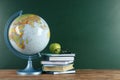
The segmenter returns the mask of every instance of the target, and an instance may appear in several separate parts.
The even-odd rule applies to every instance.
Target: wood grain
[[[16,70],[0,70],[0,80],[120,80],[120,70],[101,70],[87,69],[80,69],[75,71],[78,71],[74,74],[63,74],[57,75],[47,74],[43,74],[36,76],[21,76],[16,74]]]

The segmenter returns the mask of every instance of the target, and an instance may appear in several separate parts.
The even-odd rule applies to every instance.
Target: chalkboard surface
[[[80,68],[87,69],[87,68],[92,69],[103,69],[101,68],[113,69],[120,68],[120,0],[0,0],[0,67],[1,69],[20,68],[24,68],[27,60],[22,59],[14,55],[7,47],[4,40],[4,31],[5,25],[10,16],[16,12],[23,9],[23,13],[31,13],[36,14],[40,16],[44,19],[45,19],[49,26],[51,31],[51,36],[50,43],[54,42],[58,42],[62,44],[62,49],[68,49],[76,53],[75,67],[76,69]],[[40,67],[40,59],[37,59],[33,61],[36,68]],[[44,51],[41,52],[49,52],[48,47],[50,46],[48,45]]]

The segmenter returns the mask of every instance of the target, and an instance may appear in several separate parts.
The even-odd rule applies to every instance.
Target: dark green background
[[[120,67],[120,0],[0,0],[0,67],[1,69],[6,68],[21,68],[25,67],[26,63],[26,60],[20,58],[15,56],[7,47],[4,40],[4,31],[5,25],[10,16],[14,13],[20,10],[23,10],[23,13],[33,13],[39,15],[46,20],[50,28],[51,32],[51,36],[50,43],[54,42],[58,42],[61,43],[63,49],[70,49],[71,51],[76,53],[75,67],[76,69],[81,68],[88,68],[92,69],[96,68],[99,69],[101,68],[106,69],[104,68],[111,69],[119,69]],[[38,68],[41,66],[40,63],[40,59],[38,59],[33,61],[36,68]],[[49,52],[48,49],[49,44],[46,49],[41,52]]]

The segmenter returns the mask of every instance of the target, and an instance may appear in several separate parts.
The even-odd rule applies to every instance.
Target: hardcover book
[[[66,65],[56,66],[58,65],[54,66],[43,66],[43,71],[65,71],[70,70],[74,68],[73,65],[74,64],[68,64],[70,65]]]
[[[62,57],[58,57],[54,56],[56,57],[50,56],[44,56],[43,55],[42,60],[47,61],[73,61],[74,59],[74,57],[64,57],[64,56]]]
[[[41,61],[41,64],[46,65],[64,65],[69,64],[74,62],[72,61]]]
[[[43,73],[52,74],[71,74],[77,72],[74,70],[70,70],[66,71],[47,71]]]
[[[43,56],[56,56],[61,57],[59,56],[63,57],[62,56],[66,57],[70,56],[68,57],[74,57],[76,55],[73,53],[69,54],[43,54]]]

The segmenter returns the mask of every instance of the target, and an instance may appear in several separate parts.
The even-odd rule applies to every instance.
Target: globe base
[[[35,70],[32,65],[31,55],[30,57],[29,55],[28,62],[26,68],[22,70],[18,70],[17,73],[19,75],[24,75],[22,76],[27,75],[37,75],[41,74],[42,71],[40,70]]]
[[[41,74],[41,71],[36,71],[38,70],[30,71],[21,70],[17,71],[18,76],[19,75],[24,75],[22,76],[29,75],[37,75]]]

